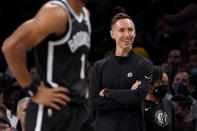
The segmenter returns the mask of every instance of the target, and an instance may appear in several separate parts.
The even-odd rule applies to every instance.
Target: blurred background
[[[91,38],[91,49],[88,56],[89,63],[88,66],[88,79],[90,79],[91,72],[95,61],[99,60],[112,54],[112,51],[115,47],[115,43],[110,37],[110,25],[111,19],[117,12],[124,12],[130,15],[134,21],[136,28],[136,37],[132,48],[138,53],[152,60],[154,64],[166,68],[170,74],[170,78],[169,89],[167,98],[169,99],[182,89],[186,88],[189,93],[182,93],[193,98],[196,102],[197,96],[196,90],[197,82],[197,5],[196,0],[98,0],[94,2],[90,2],[86,5],[90,12],[91,16],[92,35]],[[11,0],[13,1],[2,0],[0,6],[0,48],[3,42],[16,28],[26,20],[32,18],[40,8],[47,0]],[[0,103],[5,104],[7,109],[11,112],[9,118],[14,119],[13,117],[16,113],[17,102],[24,97],[17,82],[11,73],[1,52],[0,53]],[[39,82],[39,75],[35,67],[32,52],[28,51],[28,67],[35,82]],[[184,72],[188,73],[187,77],[183,75],[180,75],[180,72]],[[17,126],[17,122],[13,122],[15,127]],[[197,114],[195,110],[193,114]],[[185,86],[180,86],[180,83]],[[183,82],[187,81],[187,83]]]

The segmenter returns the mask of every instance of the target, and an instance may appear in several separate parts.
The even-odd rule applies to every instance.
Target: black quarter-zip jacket
[[[106,58],[95,63],[90,82],[90,97],[92,101],[93,108],[99,112],[96,119],[96,131],[144,131],[143,110],[142,105],[144,101],[152,80],[152,76],[153,66],[152,62],[148,59],[136,53],[135,51],[131,50],[127,57],[114,56],[110,56]],[[110,90],[108,99],[99,96],[99,92],[105,88],[111,89]],[[132,85],[138,80],[143,83],[135,90],[131,90]]]

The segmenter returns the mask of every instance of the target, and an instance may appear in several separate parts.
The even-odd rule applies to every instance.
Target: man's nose
[[[130,36],[132,34],[128,31],[125,31],[124,34],[124,36]]]

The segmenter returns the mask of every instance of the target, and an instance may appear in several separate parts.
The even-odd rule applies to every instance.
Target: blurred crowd
[[[136,52],[152,60],[155,65],[161,66],[168,70],[170,74],[170,81],[166,98],[173,101],[178,120],[180,120],[178,126],[181,131],[185,131],[196,123],[197,117],[197,48],[197,4],[195,0],[131,0],[133,1],[125,0],[124,1],[118,0],[97,0],[97,4],[89,2],[86,7],[90,10],[92,30],[91,43],[91,49],[89,53],[89,65],[87,74],[88,81],[90,78],[92,69],[94,65],[94,62],[107,56],[111,55],[112,51],[115,47],[115,43],[110,37],[110,21],[113,15],[114,15],[118,12],[124,12],[129,14],[135,22],[137,35],[133,47]],[[7,124],[22,131],[21,119],[20,119],[17,107],[20,100],[25,97],[18,84],[11,73],[1,52],[0,53],[0,112],[9,118],[10,124]],[[21,1],[3,1],[0,5],[0,15],[1,19],[0,28],[0,46],[4,39],[10,35],[15,28],[24,21],[34,16],[34,15],[41,5],[48,0],[23,0]],[[33,79],[36,83],[40,81],[39,74],[34,66],[33,56],[30,50],[27,56],[31,58],[27,63]],[[8,123],[7,118],[0,118],[0,122],[3,121]]]

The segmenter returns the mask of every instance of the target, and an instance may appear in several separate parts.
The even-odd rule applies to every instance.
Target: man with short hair
[[[190,96],[188,97],[192,99],[192,103],[190,113],[192,117],[196,120],[197,120],[197,103],[196,99],[191,96],[191,94],[193,90],[193,88],[191,84],[191,77],[190,72],[184,69],[179,70],[177,73],[176,73],[174,78],[172,82],[172,90],[174,91],[175,95],[180,94],[186,96]]]
[[[91,76],[90,85],[90,95],[93,105],[93,107],[96,111],[96,131],[143,131],[145,130],[143,114],[144,110],[143,106],[143,102],[149,89],[152,78],[152,74],[153,66],[152,62],[146,58],[136,53],[132,48],[133,43],[136,34],[133,20],[127,14],[121,13],[117,13],[112,19],[110,32],[112,39],[114,39],[116,46],[114,53],[110,56],[96,62]],[[131,90],[131,88],[137,80],[142,82],[136,90]]]

